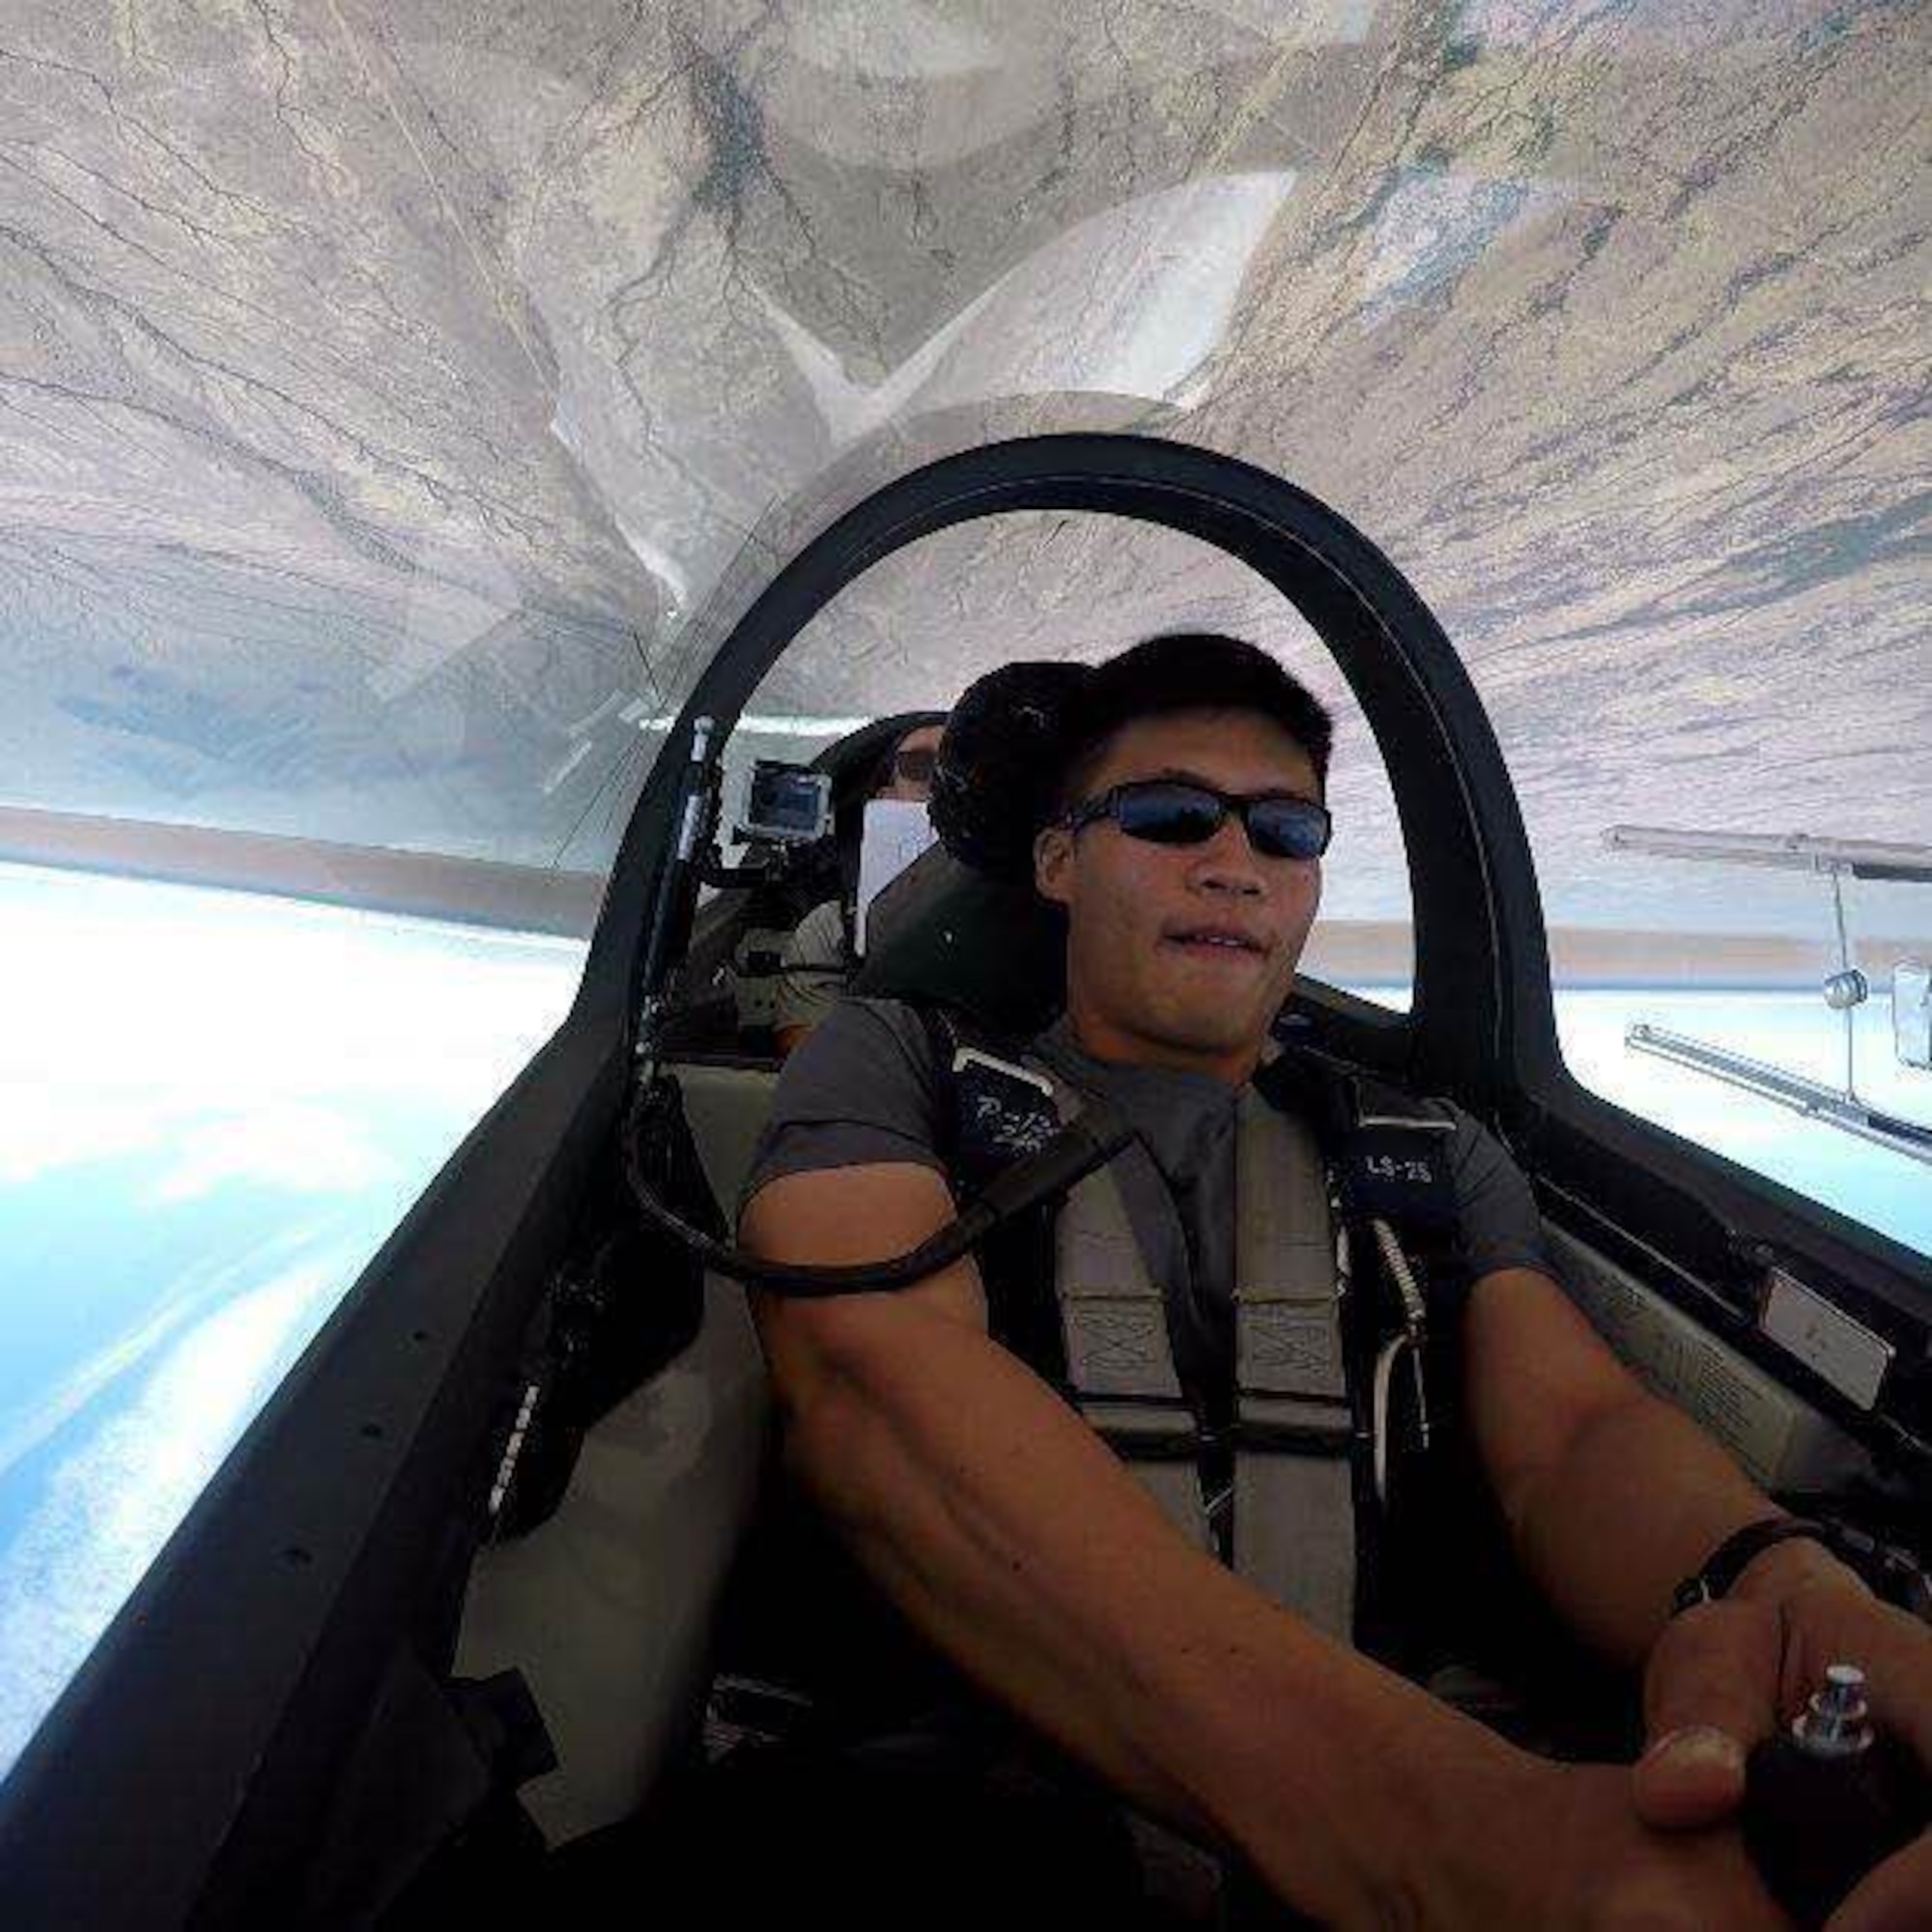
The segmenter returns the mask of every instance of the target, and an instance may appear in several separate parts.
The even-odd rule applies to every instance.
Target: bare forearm
[[[1180,1538],[1098,1440],[1031,1375],[981,1333],[905,1309],[923,1327],[917,1346],[880,1354],[891,1370],[870,1377],[862,1354],[815,1379],[815,1396],[792,1419],[793,1463],[872,1572],[923,1632],[994,1694],[1147,1809],[1238,1845],[1290,1898],[1333,1923],[1372,1922],[1405,1884],[1408,1850],[1440,1839],[1444,1795],[1496,1770],[1507,1753],[1486,1734],[1279,1610]]]
[[[1580,1428],[1562,1458],[1531,1485],[1513,1525],[1519,1557],[1559,1611],[1588,1643],[1633,1664],[1642,1659],[1667,1617],[1673,1585],[1701,1565],[1720,1541],[1742,1525],[1778,1512],[1716,1442],[1674,1407],[1643,1391],[1634,1391],[1629,1400],[1605,1410]]]

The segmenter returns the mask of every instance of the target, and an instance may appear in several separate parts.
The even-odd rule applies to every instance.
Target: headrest
[[[872,903],[867,952],[850,989],[863,996],[933,1002],[964,1011],[995,1034],[1024,1040],[1045,1029],[1065,1003],[1065,923],[1058,908],[1040,899],[1030,887],[1002,880],[964,865],[942,845],[934,845],[887,887]]]
[[[990,876],[1020,884],[1031,882],[1033,839],[1049,813],[1064,761],[1063,741],[1071,707],[1094,672],[1083,665],[1049,662],[1021,662],[1001,667],[977,680],[954,705],[937,753],[930,809],[933,825],[947,850],[966,866]]]
[[[1048,815],[1063,761],[1062,735],[1074,698],[1093,673],[1079,665],[1025,661],[1000,668],[975,682],[952,709],[936,759],[929,814],[941,842],[888,887],[873,905],[867,956],[852,989],[870,996],[933,1000],[963,1009],[996,1032],[1023,1038],[1043,1030],[1064,1003],[1065,925],[1059,910],[1038,898],[1032,889],[1032,850],[1036,832]]]

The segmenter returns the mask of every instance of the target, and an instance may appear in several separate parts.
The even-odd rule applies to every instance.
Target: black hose
[[[895,1291],[911,1286],[955,1262],[1009,1220],[1065,1193],[1119,1153],[1134,1137],[1134,1129],[1112,1106],[1089,1096],[1079,1118],[1062,1126],[1044,1146],[994,1177],[963,1208],[955,1219],[910,1252],[872,1263],[804,1266],[771,1263],[708,1236],[680,1217],[657,1194],[644,1171],[639,1126],[656,1082],[639,1082],[622,1127],[624,1168],[633,1195],[645,1219],[683,1245],[713,1270],[780,1295],[803,1297]]]

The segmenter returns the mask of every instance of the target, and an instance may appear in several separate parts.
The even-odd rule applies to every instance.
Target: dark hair
[[[1333,721],[1325,706],[1266,652],[1243,640],[1214,633],[1174,633],[1152,637],[1094,668],[1071,697],[1063,726],[1064,756],[1054,808],[1064,810],[1085,796],[1090,780],[1119,729],[1139,719],[1186,711],[1236,710],[1258,713],[1271,720],[1301,747],[1324,787],[1333,739]]]

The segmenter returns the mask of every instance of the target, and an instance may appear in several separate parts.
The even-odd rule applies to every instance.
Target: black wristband
[[[1747,1565],[1766,1549],[1785,1541],[1802,1538],[1815,1541],[1835,1554],[1837,1540],[1831,1525],[1813,1519],[1782,1517],[1753,1522],[1731,1534],[1719,1546],[1696,1574],[1680,1581],[1672,1595],[1672,1616],[1726,1596]]]

